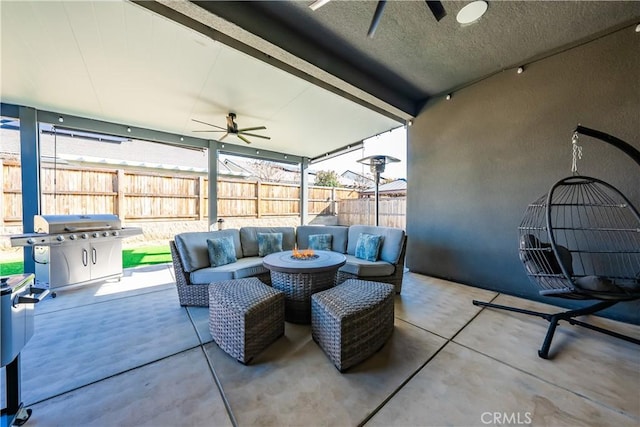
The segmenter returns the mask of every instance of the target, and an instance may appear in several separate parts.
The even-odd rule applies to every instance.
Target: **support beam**
[[[209,165],[208,172],[208,220],[209,230],[217,229],[217,188],[218,166],[218,143],[212,140],[209,145],[208,154]],[[212,226],[216,223],[216,227]]]
[[[34,215],[40,214],[41,208],[40,163],[40,152],[38,126],[38,116],[35,109],[27,107],[19,107],[20,131],[20,142],[22,190],[22,211],[23,233],[27,233],[34,232]],[[24,273],[35,273],[35,263],[33,257],[33,247],[24,247],[23,253],[24,261]]]
[[[301,225],[305,225],[308,224],[308,214],[309,208],[308,204],[309,198],[309,158],[303,157],[300,164],[301,170],[300,197],[300,211]]]
[[[221,153],[246,157],[273,161],[283,163],[296,164],[302,162],[302,157],[294,155],[282,153],[274,151],[255,148],[245,144],[243,145],[230,144],[226,142],[217,142],[218,149]]]
[[[126,138],[136,139],[182,146],[204,148],[208,147],[211,141],[205,139],[187,136],[131,126],[127,124],[115,123],[48,111],[38,110],[38,120],[44,123],[50,123],[55,125],[60,128],[66,128],[84,131],[101,133]]]

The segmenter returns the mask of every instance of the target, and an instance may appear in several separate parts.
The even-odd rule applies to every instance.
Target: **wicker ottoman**
[[[337,368],[342,372],[352,366],[368,358],[380,349],[392,334],[394,327],[394,286],[389,284],[353,279],[349,279],[342,284],[331,289],[317,293],[311,296],[312,302],[312,337],[324,351]]]
[[[243,364],[247,364],[270,344],[284,334],[284,294],[266,285],[256,278],[248,278],[218,282],[209,285],[209,327],[211,335],[220,348]]]

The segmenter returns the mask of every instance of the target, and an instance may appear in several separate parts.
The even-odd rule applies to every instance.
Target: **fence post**
[[[126,213],[125,188],[125,174],[123,169],[117,169],[115,179],[115,185],[117,194],[116,197],[116,204],[117,214],[121,221],[126,221]]]
[[[262,214],[261,209],[261,181],[257,179],[256,184],[256,216],[257,218],[261,218]]]
[[[204,176],[197,176],[197,185],[198,203],[197,208],[198,220],[202,221],[204,218],[205,199],[204,194],[204,190],[205,186],[204,181]]]
[[[336,192],[336,187],[332,187],[331,192],[331,208],[330,210],[332,215],[337,215],[338,211],[337,207]]]

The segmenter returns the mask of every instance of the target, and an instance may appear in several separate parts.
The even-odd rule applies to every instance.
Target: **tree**
[[[252,164],[252,168],[254,172],[260,180],[268,182],[282,182],[284,179],[285,173],[282,168],[277,165],[276,163],[264,160],[255,160]]]
[[[338,174],[332,170],[330,171],[319,171],[316,173],[315,184],[317,186],[338,187],[340,186]]]

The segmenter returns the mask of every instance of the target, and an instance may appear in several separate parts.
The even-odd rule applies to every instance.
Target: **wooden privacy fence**
[[[52,166],[46,165],[41,167],[42,197],[42,212],[49,214],[114,213],[124,220],[201,220],[208,217],[208,179],[203,176],[191,176],[113,169],[99,169],[64,165]],[[269,216],[300,216],[300,185],[219,178],[217,182],[218,202],[218,217],[248,217],[259,218]],[[0,160],[2,170],[0,186],[2,190],[2,220],[4,224],[20,223],[22,218],[21,197],[21,171],[19,162],[4,161]],[[358,198],[358,193],[351,189],[309,186],[308,213],[315,215],[336,215],[339,199]]]
[[[351,225],[356,224],[375,225],[375,199],[371,198],[362,198],[358,199],[340,200],[338,211],[338,223],[342,225]],[[381,198],[379,202],[379,226],[385,226],[406,229],[406,197],[395,197],[393,198]]]

